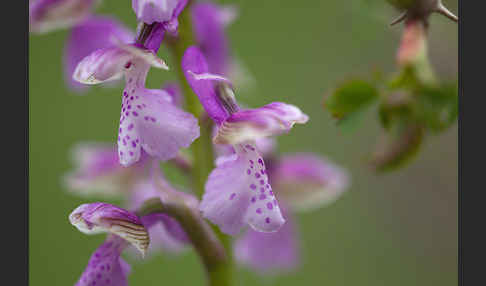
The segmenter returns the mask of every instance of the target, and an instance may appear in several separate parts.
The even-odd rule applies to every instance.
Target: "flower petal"
[[[121,77],[126,67],[130,67],[130,62],[136,59],[140,59],[154,67],[165,69],[169,69],[168,68],[164,61],[160,59],[150,50],[142,49],[135,46],[118,43],[117,46],[99,49],[84,58],[78,64],[73,75],[73,79],[84,84],[96,84],[117,79]]]
[[[177,83],[173,82],[168,82],[170,83],[165,83],[162,88],[162,89],[170,95],[172,104],[173,104],[178,107],[182,107],[183,101],[183,97],[182,92],[180,87]]]
[[[138,20],[145,22],[143,23],[151,24],[155,22],[166,22],[170,21],[178,16],[179,14],[187,4],[187,0],[132,0],[132,7],[136,15]]]
[[[37,0],[29,4],[29,16],[30,32],[39,33],[46,33],[56,29],[65,28],[69,27],[81,21],[90,14],[97,1],[95,0]]]
[[[243,236],[237,239],[234,246],[235,256],[236,260],[240,263],[248,266],[258,272],[268,274],[269,272],[276,271],[290,270],[296,267],[299,261],[299,249],[297,235],[295,231],[295,226],[293,221],[287,217],[286,222],[278,231],[271,233],[258,232],[251,229],[247,230]]]
[[[76,169],[68,173],[64,176],[64,183],[69,190],[79,195],[85,196],[102,195],[106,197],[113,196],[119,196],[130,192],[134,182],[143,174],[148,157],[145,153],[140,161],[129,168],[125,168],[120,165],[116,147],[110,144],[92,143],[80,143],[73,148],[72,155]]]
[[[182,68],[189,84],[198,97],[202,105],[210,117],[218,124],[225,120],[229,115],[227,111],[225,110],[217,97],[212,80],[207,78],[199,78],[196,76],[203,74],[208,74],[209,70],[208,65],[202,53],[197,47],[191,46],[185,52],[182,61]]]
[[[277,231],[285,222],[280,212],[277,201],[274,196],[270,185],[269,185],[265,167],[263,160],[258,153],[253,142],[247,142],[247,143],[235,146],[237,156],[231,161],[229,160],[219,165],[211,172],[205,187],[205,192],[200,206],[203,216],[219,226],[223,232],[233,235],[237,234],[244,225],[248,224],[254,229],[258,231],[271,232]]]
[[[72,88],[82,88],[84,86],[73,80],[72,76],[77,65],[83,58],[87,56],[95,50],[114,46],[110,38],[114,37],[118,38],[121,42],[128,43],[134,39],[134,34],[118,21],[109,17],[95,16],[91,16],[72,28],[64,50],[64,67],[66,78]]]
[[[332,203],[349,187],[349,175],[344,169],[324,159],[312,154],[296,154],[284,156],[269,170],[273,186],[279,197],[295,209],[300,210],[309,210]]]
[[[126,210],[110,204],[98,202],[96,203],[84,204],[75,209],[69,216],[70,222],[82,232],[88,234],[95,234],[105,232],[113,233],[123,238],[132,244],[144,255],[149,245],[149,237],[147,231],[143,225],[141,220],[134,214]]]
[[[241,110],[233,114],[224,121],[213,140],[214,144],[237,144],[244,141],[260,139],[266,137],[283,133],[289,131],[296,122],[302,124],[308,122],[308,116],[301,111],[298,107],[292,105],[279,102],[274,102],[260,108],[254,109]]]
[[[209,71],[213,73],[224,74],[227,72],[229,57],[229,51],[227,37],[226,39],[224,28],[224,22],[225,18],[222,16],[227,16],[227,14],[223,14],[220,7],[212,3],[199,2],[194,4],[191,11],[194,31],[198,45],[205,55],[207,59],[209,67]]]
[[[121,253],[126,246],[126,242],[121,238],[115,235],[108,237],[104,243],[94,252],[90,259],[86,268],[75,286],[90,286],[94,285],[99,286],[110,286],[114,285],[121,286],[128,286],[127,277],[130,272],[130,265],[127,263],[120,257]]]
[[[150,155],[164,161],[175,157],[180,148],[187,148],[195,139],[199,137],[199,127],[196,118],[191,114],[184,111],[173,105],[170,101],[170,95],[166,92],[162,90],[152,90],[141,88],[130,89],[128,85],[124,92],[123,99],[118,140],[118,151],[121,165],[128,166],[138,161],[143,148]],[[130,77],[126,80],[130,81]]]

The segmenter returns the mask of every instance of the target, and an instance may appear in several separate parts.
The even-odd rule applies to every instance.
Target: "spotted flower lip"
[[[145,256],[149,243],[149,237],[147,231],[139,217],[128,211],[119,207],[107,203],[97,202],[96,203],[82,204],[69,215],[70,222],[80,231],[86,234],[96,234],[106,232],[116,234],[132,244],[138,250]]]
[[[90,286],[94,285],[101,286],[112,286],[110,285],[124,286],[128,286],[127,277],[131,271],[130,265],[120,256],[126,245],[126,241],[120,237],[111,234],[97,249],[90,258],[88,264],[75,286]]]
[[[167,29],[171,32],[175,32],[177,28],[177,18],[187,4],[188,0],[132,0],[132,7],[139,21],[142,21],[147,24],[152,24],[155,22],[164,23]]]
[[[78,63],[84,58],[94,51],[96,50],[115,46],[111,38],[116,38],[120,40],[120,42],[127,44],[134,40],[134,33],[127,28],[118,21],[110,17],[102,16],[89,16],[72,28],[68,37],[64,51],[64,68],[67,81],[70,87],[75,89],[78,91],[85,87],[73,79],[72,76]]]
[[[42,34],[58,29],[71,27],[73,25],[81,21],[90,14],[98,0],[36,0],[29,4],[29,25],[30,32]]]
[[[297,210],[308,211],[331,204],[336,200],[349,188],[350,182],[350,178],[346,170],[340,167],[326,159],[309,153],[298,153],[283,156],[277,160],[269,171],[276,192],[279,198],[285,201],[292,209]]]

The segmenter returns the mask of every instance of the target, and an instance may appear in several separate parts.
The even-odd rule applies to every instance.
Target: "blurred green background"
[[[294,272],[275,277],[262,277],[245,269],[239,269],[237,275],[239,285],[457,285],[457,226],[458,166],[457,125],[438,137],[429,136],[417,160],[399,171],[377,176],[366,166],[366,156],[373,147],[380,131],[375,112],[370,112],[355,133],[342,133],[335,125],[329,114],[322,109],[322,96],[341,81],[351,76],[367,76],[374,67],[387,73],[395,70],[394,58],[402,27],[389,28],[388,23],[399,13],[383,1],[348,0],[342,1],[240,0],[227,2],[239,5],[239,17],[228,29],[234,53],[244,64],[256,80],[254,88],[241,91],[237,96],[251,107],[277,100],[297,105],[312,118],[308,124],[294,128],[289,135],[279,137],[279,151],[284,152],[310,151],[318,153],[349,169],[352,176],[352,188],[333,205],[313,212],[298,214],[303,264]],[[111,88],[95,87],[80,96],[66,88],[62,67],[62,54],[68,31],[58,31],[42,36],[29,36],[29,134],[30,138],[29,259],[31,285],[74,285],[84,268],[91,254],[104,239],[103,235],[85,236],[68,223],[68,215],[77,205],[90,201],[68,193],[61,184],[61,175],[72,168],[68,154],[71,147],[78,141],[115,142],[122,86]],[[160,255],[141,263],[132,263],[131,285],[204,285],[204,274],[197,257],[191,250],[177,257]],[[457,80],[458,26],[444,17],[435,15],[430,18],[430,55],[433,66],[443,80]],[[104,0],[96,12],[115,16],[135,30],[136,20],[129,1]],[[157,88],[165,81],[175,77],[171,73],[152,70],[149,76],[148,87]],[[457,1],[442,1],[457,14]],[[164,48],[158,54],[173,64]]]

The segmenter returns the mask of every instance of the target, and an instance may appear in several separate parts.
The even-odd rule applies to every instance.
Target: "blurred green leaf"
[[[445,130],[455,123],[458,115],[458,101],[457,84],[449,84],[436,87],[424,87],[419,90],[416,96],[416,103],[414,106],[417,119],[421,121],[427,128],[433,132],[440,132]]]
[[[333,117],[339,120],[337,124],[347,127],[356,126],[365,108],[370,106],[375,101],[379,98],[378,90],[371,84],[363,80],[351,80],[341,85],[329,96],[324,100],[324,107],[330,111]]]

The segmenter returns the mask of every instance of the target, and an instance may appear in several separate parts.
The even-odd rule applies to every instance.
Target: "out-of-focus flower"
[[[86,86],[74,81],[72,77],[78,63],[85,57],[96,50],[115,46],[113,42],[112,38],[116,38],[121,42],[126,44],[134,41],[134,33],[127,28],[118,21],[109,17],[101,16],[90,16],[85,19],[73,27],[71,30],[65,46],[64,55],[64,68],[66,80],[69,84],[69,86],[78,90]]]
[[[219,128],[213,142],[217,144],[231,144],[235,150],[235,154],[225,160],[212,171],[205,186],[205,193],[201,202],[200,209],[205,217],[220,227],[223,232],[234,235],[238,233],[243,226],[248,224],[257,231],[270,232],[277,231],[285,222],[269,182],[264,162],[256,147],[256,140],[270,136],[288,132],[295,123],[304,123],[309,119],[297,107],[279,102],[269,104],[263,107],[255,109],[240,110],[233,98],[226,101],[222,96],[231,96],[227,80],[220,76],[208,73],[208,65],[204,56],[197,47],[189,47],[183,56],[182,67],[190,86],[196,94],[209,116],[218,124]],[[222,80],[226,85],[218,85]]]
[[[139,44],[124,44],[119,42],[117,46],[97,50],[82,60],[75,70],[73,78],[81,83],[94,84],[118,78],[124,74],[127,82],[123,93],[118,138],[118,153],[121,165],[130,166],[139,160],[143,149],[149,155],[162,160],[167,160],[175,157],[180,148],[189,146],[199,135],[199,128],[196,118],[191,114],[185,112],[173,104],[171,95],[164,90],[150,89],[145,88],[145,82],[150,66],[167,69],[165,63],[155,55],[161,43],[165,30],[161,24],[157,24],[152,28],[151,33],[143,46]]]
[[[347,172],[343,169],[324,159],[312,154],[294,154],[271,159],[267,168],[269,177],[272,182],[274,192],[283,205],[282,209],[287,223],[275,233],[261,233],[250,229],[235,242],[235,257],[241,263],[263,274],[281,271],[290,271],[298,265],[299,257],[298,235],[292,218],[293,212],[302,210],[306,211],[327,205],[335,201],[349,187],[349,178]]]
[[[68,28],[78,23],[86,18],[92,11],[98,0],[36,0],[29,2],[29,26],[30,32],[37,33],[46,33],[57,29]]]

